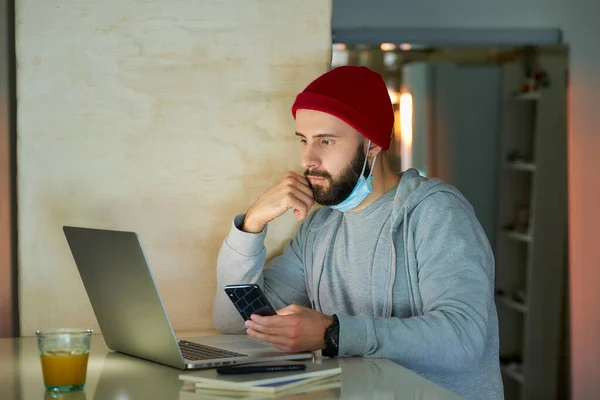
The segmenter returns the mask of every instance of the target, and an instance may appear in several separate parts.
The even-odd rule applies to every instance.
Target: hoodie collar
[[[409,212],[413,209],[423,200],[430,195],[440,190],[444,187],[443,182],[438,178],[431,179],[421,176],[416,169],[412,168],[405,171],[401,174],[401,179],[398,185],[394,201],[394,205],[392,211],[392,225],[394,228],[400,225],[404,217],[405,213]]]

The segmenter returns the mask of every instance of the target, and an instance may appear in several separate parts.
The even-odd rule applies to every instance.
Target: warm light
[[[400,95],[400,109],[401,123],[402,141],[408,143],[412,144],[413,104],[412,94],[405,92]]]
[[[412,49],[412,48],[411,44],[407,43],[403,43],[399,46],[402,51],[408,51]]]
[[[399,108],[395,108],[394,113],[394,126],[393,130],[394,136],[395,141],[399,144],[401,143],[401,133],[400,116],[400,112]]]
[[[400,121],[401,142],[400,140],[401,156],[401,167],[403,171],[412,167],[412,153],[413,131],[413,99],[411,93],[405,92],[400,95],[399,103]]]
[[[392,104],[399,104],[400,98],[400,94],[392,89],[388,88],[388,93]]]
[[[392,51],[396,49],[396,45],[392,43],[382,43],[380,46],[381,50],[384,51]]]
[[[333,50],[336,51],[345,51],[347,48],[345,44],[341,43],[337,43],[333,45]]]

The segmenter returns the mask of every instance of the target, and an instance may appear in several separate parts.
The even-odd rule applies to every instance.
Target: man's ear
[[[380,154],[382,150],[382,148],[376,144],[372,142],[370,147],[369,152],[367,155],[367,157],[371,160],[376,156]]]

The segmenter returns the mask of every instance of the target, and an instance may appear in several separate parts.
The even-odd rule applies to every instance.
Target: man
[[[218,287],[214,310],[215,326],[225,333],[239,333],[243,327],[241,319],[221,289],[227,284],[256,283],[262,287],[272,304],[279,309],[277,316],[262,317],[255,315],[245,325],[247,334],[288,352],[323,350],[327,356],[386,357],[469,399],[502,399],[503,395],[499,366],[497,316],[493,298],[494,260],[488,241],[469,203],[456,189],[436,179],[427,180],[411,169],[398,176],[387,164],[383,153],[389,149],[394,118],[386,86],[380,75],[364,67],[336,67],[315,80],[297,97],[292,109],[302,152],[304,176],[289,172],[252,205],[246,214],[237,216],[219,254],[217,270]],[[281,255],[265,266],[266,252],[263,244],[268,223],[291,209],[301,224],[298,232]],[[308,212],[315,203],[325,206],[312,213]]]

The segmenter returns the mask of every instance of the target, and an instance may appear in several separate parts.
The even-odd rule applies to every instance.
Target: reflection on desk
[[[59,397],[60,399],[81,400],[190,399],[182,392],[183,382],[178,378],[181,370],[110,351],[99,334],[93,336],[89,361],[86,390]],[[286,399],[339,399],[371,399],[376,398],[422,400],[456,400],[460,397],[406,369],[386,359],[352,358],[342,358],[337,360],[342,368],[341,387],[280,397]],[[53,399],[44,389],[38,352],[35,338],[22,338],[20,339],[0,339],[0,399],[30,400]],[[334,360],[318,359],[314,362],[331,362]]]

